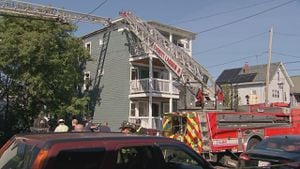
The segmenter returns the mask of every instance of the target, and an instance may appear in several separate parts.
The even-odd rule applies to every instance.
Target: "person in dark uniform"
[[[142,127],[141,124],[141,119],[137,119],[136,122],[135,126],[136,130],[136,134],[141,134],[142,135],[147,134],[146,128]]]

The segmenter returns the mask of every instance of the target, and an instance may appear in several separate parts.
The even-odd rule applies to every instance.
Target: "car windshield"
[[[300,153],[300,141],[299,139],[295,139],[287,137],[285,138],[269,138],[264,140],[253,149],[261,149],[265,150],[280,151],[293,152]]]
[[[24,143],[19,140],[17,140],[12,144],[11,144],[8,148],[2,155],[0,159],[0,168],[3,169],[16,168],[14,169],[23,168],[30,168],[30,167],[32,164],[33,160],[39,151],[40,149],[36,147],[33,145],[29,145]]]

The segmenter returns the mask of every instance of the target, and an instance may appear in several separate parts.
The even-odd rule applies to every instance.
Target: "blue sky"
[[[146,21],[153,20],[168,24],[197,33],[196,39],[193,42],[193,57],[202,65],[208,69],[215,80],[223,70],[238,67],[242,67],[246,62],[250,65],[263,64],[267,64],[267,54],[269,39],[269,29],[273,26],[274,32],[273,36],[272,57],[272,62],[284,62],[290,76],[300,75],[300,6],[300,0],[290,1],[292,0],[190,0],[186,1],[172,0],[153,0],[149,1],[135,0],[58,0],[27,0],[27,1],[40,4],[53,6],[86,13],[90,12],[103,2],[106,2],[97,10],[92,14],[115,19],[120,11],[131,11],[137,16]],[[101,28],[101,25],[96,25],[79,23],[76,36],[80,36]]]

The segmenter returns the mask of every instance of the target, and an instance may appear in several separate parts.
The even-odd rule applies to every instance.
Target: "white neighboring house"
[[[297,105],[300,106],[300,75],[296,75],[298,76],[292,76],[291,78],[294,84],[294,87],[291,88],[292,97],[293,97],[291,101],[294,101],[295,104],[299,104]]]
[[[267,64],[250,66],[246,63],[243,67],[239,68],[228,69],[224,70],[218,78],[217,77],[216,83],[222,86],[226,84],[230,85],[234,94],[235,98],[238,98],[238,105],[256,104],[265,103],[266,99],[266,94],[265,90],[266,88],[266,84]],[[290,93],[291,89],[294,85],[287,72],[282,62],[279,62],[270,64],[270,80],[268,94],[268,103],[290,103]],[[247,101],[247,96],[248,98],[248,104]]]

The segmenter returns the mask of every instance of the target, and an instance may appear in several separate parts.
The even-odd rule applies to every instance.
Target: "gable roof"
[[[291,88],[291,93],[300,93],[300,75],[296,76],[292,76],[291,78],[294,84],[295,84],[294,87]]]
[[[221,84],[232,84],[237,83],[256,82],[265,83],[266,80],[267,64],[261,64],[263,65],[259,65],[249,66],[246,72],[243,67],[239,68],[228,69],[224,70],[218,78],[217,77],[216,83]],[[270,66],[270,77],[272,78],[280,67],[283,67],[283,69],[282,70],[290,85],[292,86],[292,82],[286,72],[286,71],[283,66],[281,62],[277,62],[275,63],[271,63]]]

